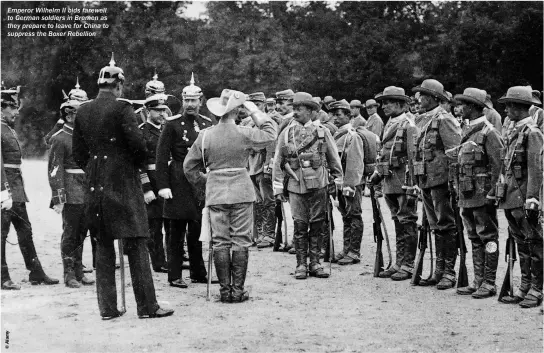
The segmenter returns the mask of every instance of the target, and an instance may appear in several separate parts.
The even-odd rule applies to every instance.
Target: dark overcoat
[[[147,149],[147,153],[145,165],[142,175],[142,184],[144,193],[149,191],[153,191],[156,197],[156,199],[146,205],[148,218],[162,218],[164,199],[158,196],[158,190],[156,178],[156,152],[161,131],[151,123],[147,122],[140,125],[139,127],[143,134]]]
[[[2,184],[8,183],[8,184],[13,202],[29,202],[24,188],[24,184],[20,167],[21,163],[21,149],[14,130],[2,118],[1,127],[1,151],[5,174],[5,179],[2,180]]]

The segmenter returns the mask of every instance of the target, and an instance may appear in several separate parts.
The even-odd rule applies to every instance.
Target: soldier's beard
[[[199,112],[199,108],[187,107],[189,108],[184,108],[184,115],[188,116],[192,116],[194,117],[198,116]]]

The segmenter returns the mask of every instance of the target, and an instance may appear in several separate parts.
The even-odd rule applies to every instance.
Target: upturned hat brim
[[[320,105],[317,103],[313,101],[300,101],[296,102],[293,102],[293,106],[303,105],[307,106],[316,110],[320,110]]]
[[[219,98],[211,98],[207,100],[206,105],[210,112],[216,116],[222,116],[226,114],[235,108],[242,105],[246,99],[240,101],[239,99],[234,99],[230,98],[225,106],[221,104],[222,98],[218,97]]]
[[[487,104],[472,97],[461,94],[456,94],[458,95],[455,95],[454,99],[458,101],[462,101],[476,104],[477,105],[488,108],[490,107]]]
[[[374,98],[377,100],[399,100],[403,101],[408,102],[411,100],[410,97],[401,95],[384,95]]]
[[[540,101],[533,97],[531,101],[521,99],[513,98],[506,97],[506,95],[497,100],[500,103],[508,103],[508,102],[524,104],[529,105],[540,105],[543,103]]]
[[[418,92],[433,96],[436,96],[442,99],[443,100],[449,100],[447,96],[446,96],[442,93],[435,91],[419,86],[412,88],[413,93],[414,92]]]

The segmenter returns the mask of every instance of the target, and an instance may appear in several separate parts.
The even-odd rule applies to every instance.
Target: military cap
[[[485,102],[487,106],[487,107],[492,108],[493,108],[493,104],[491,100],[491,96],[488,92],[486,95],[486,99]]]
[[[314,101],[312,96],[308,93],[304,92],[298,92],[294,94],[293,102],[293,106],[303,105],[308,107],[311,109],[318,111],[320,108],[319,104]]]
[[[321,105],[322,103],[322,101],[320,97],[313,97],[312,99],[317,103]]]
[[[326,96],[325,98],[324,96],[323,102],[326,106],[327,105],[335,101],[335,99],[331,96]]]
[[[337,101],[333,102],[329,105],[329,109],[332,110],[339,109],[350,110],[350,104],[344,99],[340,100],[342,101]]]
[[[275,93],[276,97],[276,101],[286,100],[290,100],[294,99],[294,92],[290,89],[286,89],[288,90],[280,91]]]
[[[266,100],[266,98],[263,92],[257,92],[249,94],[247,99],[248,101],[259,102],[265,102]]]
[[[109,84],[117,82],[124,82],[125,79],[123,70],[120,68],[115,66],[114,56],[112,52],[112,56],[108,66],[103,67],[100,71],[99,75],[98,84]]]
[[[372,106],[379,106],[375,99],[370,99],[366,101],[364,107],[367,108],[371,107]],[[376,98],[379,98],[381,95],[381,93],[380,93],[376,95]]]
[[[375,98],[378,100],[386,100],[384,99],[393,100],[398,100],[406,102],[410,102],[410,96],[409,98],[406,94],[405,96],[405,91],[403,88],[394,86],[389,86],[384,89],[384,90],[380,95]]]
[[[350,107],[355,108],[362,108],[363,106],[360,100],[353,100],[349,103]]]
[[[448,100],[448,99],[445,93],[443,85],[438,81],[434,79],[427,79],[422,82],[422,85],[412,88],[412,92],[420,92],[438,98],[438,100]]]
[[[190,83],[190,85],[185,87],[182,92],[182,98],[187,99],[200,99],[202,96],[202,91],[200,87],[194,85],[195,81],[194,80],[194,75],[192,72]]]
[[[529,86],[513,86],[508,89],[507,93],[498,100],[498,102],[503,103],[510,103],[508,102],[530,105],[538,105],[542,104],[538,98],[533,95],[532,88]]]
[[[160,93],[149,96],[145,101],[145,105],[147,109],[167,109],[168,107],[166,104],[168,97],[167,95]]]
[[[450,104],[453,100],[453,95],[448,91],[444,91],[444,92],[446,99],[443,101],[450,102]]]
[[[147,83],[145,87],[145,93],[147,94],[151,94],[164,93],[165,91],[165,87],[163,82],[159,81],[158,80],[158,74],[155,72],[154,76],[153,76],[151,81],[147,82]]]
[[[464,102],[472,103],[482,107],[489,107],[486,103],[487,95],[486,91],[484,90],[469,87],[464,90],[463,94],[459,94],[455,95],[455,100],[459,101]]]
[[[266,101],[267,104],[275,104],[276,102],[277,101],[273,98],[267,98]]]
[[[226,114],[237,107],[243,104],[246,100],[246,96],[243,92],[228,89],[224,89],[222,92],[220,97],[216,98],[211,98],[207,100],[206,104],[208,108],[211,113],[217,116],[222,116]]]

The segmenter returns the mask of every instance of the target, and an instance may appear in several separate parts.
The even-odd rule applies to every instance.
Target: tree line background
[[[435,2],[413,1],[391,2],[298,2],[208,2],[206,17],[197,19],[184,16],[189,2],[130,2],[126,1],[38,2],[2,1],[1,71],[5,87],[24,85],[30,102],[22,111],[17,127],[26,157],[39,157],[47,153],[43,138],[58,118],[58,109],[63,100],[62,89],[67,92],[74,87],[76,77],[91,99],[99,92],[96,83],[100,69],[108,64],[113,50],[117,65],[125,70],[125,98],[143,99],[145,86],[156,70],[169,93],[180,97],[193,72],[206,97],[218,96],[223,88],[232,88],[246,92],[263,91],[268,96],[287,88],[308,92],[315,96],[366,100],[390,85],[402,86],[408,93],[425,78],[437,78],[453,95],[468,87],[479,87],[490,93],[495,102],[510,86],[531,84],[535,89],[543,90],[543,2]],[[96,37],[7,37],[7,8],[67,7],[107,7],[109,28],[89,30],[98,32]]]

